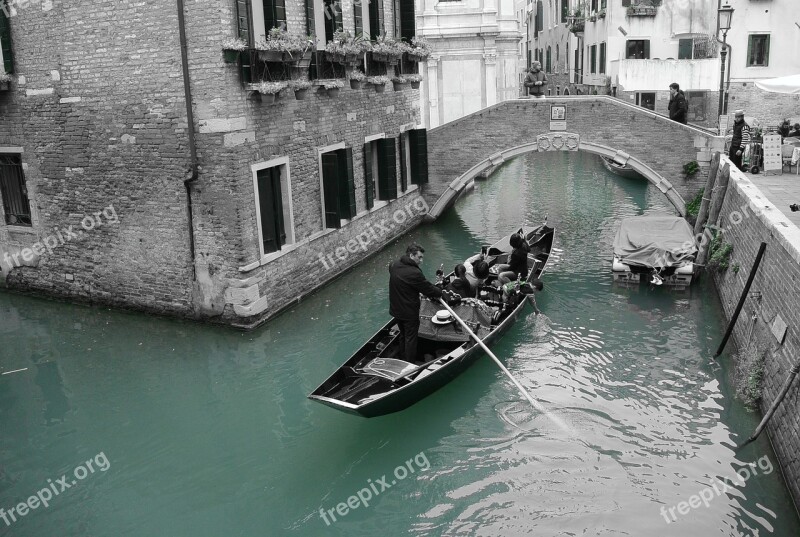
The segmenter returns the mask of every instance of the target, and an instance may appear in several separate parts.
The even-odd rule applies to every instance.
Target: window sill
[[[7,224],[6,228],[9,232],[16,233],[21,233],[33,235],[37,235],[37,232],[33,228],[33,226],[19,226]]]

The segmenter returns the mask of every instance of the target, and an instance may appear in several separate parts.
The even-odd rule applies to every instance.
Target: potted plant
[[[570,13],[568,18],[569,22],[569,31],[577,35],[578,34],[583,32],[585,25],[585,21],[583,13],[581,9],[576,9]]]
[[[352,38],[348,37],[348,39],[344,46],[345,50],[345,55],[347,63],[354,65],[359,63],[363,60],[365,53],[371,51],[371,43],[362,33],[357,36]]]
[[[602,19],[606,17],[606,9],[601,9],[601,10],[597,12],[597,17],[600,19]]]
[[[359,70],[355,69],[349,72],[348,77],[350,83],[351,89],[360,89],[362,84],[367,78],[365,74]]]
[[[307,68],[309,67],[313,50],[312,49],[316,42],[314,36],[287,36],[281,43],[283,47],[285,61],[294,62],[298,68]]]
[[[289,88],[293,90],[297,100],[305,100],[308,90],[312,85],[310,81],[305,79],[296,79],[294,80],[290,80],[288,84]]]
[[[411,45],[408,50],[408,59],[417,62],[426,61],[432,52],[427,41],[423,38],[417,37],[413,37],[411,41]]]
[[[407,81],[404,75],[400,75],[398,76],[392,77],[392,79],[391,79],[393,83],[394,91],[402,91],[403,87],[403,86]]]
[[[9,85],[13,78],[11,74],[4,73],[0,73],[0,91],[6,91],[9,89]]]
[[[412,89],[418,89],[422,80],[423,80],[423,76],[419,74],[409,74],[405,76],[406,81],[410,83]]]
[[[333,36],[332,40],[326,44],[325,49],[326,55],[329,61],[345,64],[346,56],[346,50],[348,37],[346,33],[341,31],[336,31]]]
[[[372,45],[372,58],[377,61],[394,64],[396,64],[399,59],[409,48],[406,44],[385,35],[381,35],[376,39]]]
[[[255,47],[259,52],[259,57],[262,61],[269,62],[278,62],[283,60],[283,41],[288,37],[287,33],[279,28],[272,28],[266,38],[261,38],[255,42]]]
[[[235,63],[238,59],[241,51],[246,50],[248,47],[247,43],[241,38],[234,38],[228,37],[223,40],[222,47],[224,55],[224,59],[226,63]]]
[[[327,90],[329,97],[333,98],[337,97],[340,90],[344,85],[343,81],[336,79],[332,80],[327,80],[322,83],[324,88]]]
[[[383,93],[385,89],[385,84],[389,83],[389,78],[386,76],[381,75],[377,76],[367,77],[367,82],[375,86],[376,93]]]
[[[282,81],[272,82],[263,81],[257,85],[256,89],[261,96],[262,102],[269,104],[273,103],[277,98],[277,96],[281,91],[287,87],[287,83]]]

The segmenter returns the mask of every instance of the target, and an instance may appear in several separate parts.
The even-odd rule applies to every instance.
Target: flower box
[[[303,100],[306,98],[308,90],[312,85],[310,81],[303,79],[298,79],[296,80],[289,80],[288,87],[295,92],[294,93],[296,100]]]
[[[341,52],[326,52],[326,57],[328,61],[336,63],[342,64],[346,63],[346,55]]]
[[[258,52],[260,60],[266,62],[279,62],[283,61],[283,52],[279,50],[259,50]]]
[[[0,91],[8,91],[9,89],[10,83],[7,81],[0,81]]]
[[[349,79],[351,89],[355,89],[356,90],[361,89],[362,82],[363,81],[354,79]]]
[[[240,55],[240,51],[236,50],[230,50],[226,49],[223,50],[224,58],[225,63],[236,63],[238,60]]]

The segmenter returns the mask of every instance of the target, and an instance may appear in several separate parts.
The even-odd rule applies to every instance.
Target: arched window
[[[565,87],[564,90],[563,96],[564,95],[570,95],[570,93],[569,88]]]

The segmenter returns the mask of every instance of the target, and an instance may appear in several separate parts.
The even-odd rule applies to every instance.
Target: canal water
[[[416,230],[268,324],[250,333],[129,313],[59,303],[0,293],[0,371],[0,432],[0,502],[9,523],[0,518],[0,536],[283,536],[564,535],[799,536],[800,524],[766,436],[737,454],[734,446],[748,437],[760,419],[735,400],[730,382],[730,356],[710,359],[725,327],[720,306],[706,280],[679,294],[660,288],[621,289],[610,285],[611,244],[621,217],[673,211],[659,192],[643,183],[611,176],[592,155],[555,153],[530,155],[510,161],[434,224]],[[521,224],[538,224],[545,215],[557,231],[556,249],[537,302],[543,314],[527,313],[494,347],[494,351],[547,411],[535,411],[489,359],[482,359],[448,386],[403,412],[368,420],[345,415],[307,400],[305,396],[387,320],[387,266],[413,239],[427,247],[424,270],[431,279],[440,262],[447,268]]]

